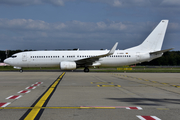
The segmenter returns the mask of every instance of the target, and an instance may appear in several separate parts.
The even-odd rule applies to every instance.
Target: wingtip
[[[169,20],[168,19],[165,19],[161,20],[161,22],[169,22]]]
[[[113,47],[116,46],[117,48],[118,43],[117,41]]]

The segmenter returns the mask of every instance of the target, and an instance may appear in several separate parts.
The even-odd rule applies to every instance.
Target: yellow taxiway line
[[[37,115],[42,108],[43,104],[45,103],[47,99],[51,94],[61,79],[64,75],[66,73],[63,73],[51,86],[47,91],[40,99],[36,104],[33,108],[32,106],[32,109],[28,115],[26,116],[24,120],[33,120]],[[31,108],[30,106],[29,108]]]

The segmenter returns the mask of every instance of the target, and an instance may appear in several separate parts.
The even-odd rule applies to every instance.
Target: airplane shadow
[[[148,98],[105,98],[107,99],[116,101],[121,102],[128,102],[134,105],[147,105],[151,106],[153,105],[157,106],[161,106],[165,104],[171,104],[180,105],[180,99],[162,99]]]

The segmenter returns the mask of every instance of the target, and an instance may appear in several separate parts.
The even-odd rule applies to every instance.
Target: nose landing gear
[[[14,66],[15,69],[19,69],[19,72],[22,73],[23,71],[24,70],[20,67],[18,67]]]

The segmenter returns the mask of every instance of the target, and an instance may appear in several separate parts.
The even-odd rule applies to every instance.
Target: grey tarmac
[[[0,107],[0,119],[13,120],[22,118],[24,115],[24,119],[30,113],[26,112],[36,108],[32,105],[39,102],[41,97],[46,94],[49,89],[52,88],[54,91],[50,94],[47,95],[48,99],[45,99],[45,104],[39,108],[42,110],[36,112],[39,120],[80,120],[78,119],[86,120],[110,120],[114,119],[127,120],[141,120],[136,115],[145,116],[155,116],[162,120],[178,120],[180,117],[180,73],[98,73],[70,72],[66,72],[60,81],[59,77],[63,72],[59,71],[60,72],[25,72],[21,73],[15,72],[0,72],[0,106],[3,103],[11,103],[4,107]],[[27,89],[31,91],[28,93],[18,93],[19,91],[24,90],[28,87],[33,87],[31,86],[35,85],[35,89]],[[21,95],[22,97],[15,99],[5,99],[8,97],[14,95]],[[56,87],[51,87],[59,78],[59,82]],[[42,82],[42,84],[34,85],[38,82]]]

